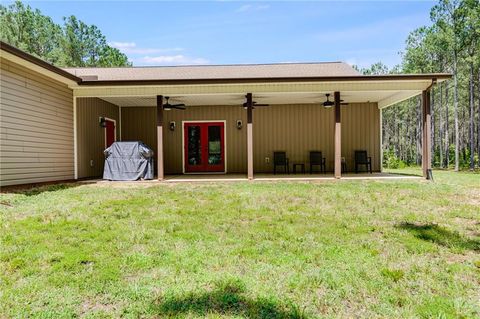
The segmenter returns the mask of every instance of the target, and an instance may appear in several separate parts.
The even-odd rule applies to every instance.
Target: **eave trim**
[[[142,79],[136,80],[109,80],[83,81],[79,84],[83,86],[106,86],[159,85],[171,85],[194,84],[234,84],[257,83],[277,83],[292,82],[296,83],[301,82],[333,82],[356,81],[363,81],[367,82],[374,81],[396,81],[427,80],[431,81],[436,80],[440,81],[450,79],[453,75],[446,73],[437,73],[433,74],[410,74],[388,75],[369,75],[347,76],[333,76],[311,77],[281,77],[277,78],[267,77],[245,78],[232,78],[210,79],[169,79],[147,80]]]
[[[21,50],[2,41],[0,41],[0,49],[26,61],[34,64],[54,73],[64,77],[77,83],[82,82],[82,79],[70,73],[47,62],[43,60],[25,52]]]

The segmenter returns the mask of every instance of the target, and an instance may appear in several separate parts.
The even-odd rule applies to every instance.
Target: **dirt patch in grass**
[[[84,317],[88,315],[99,314],[99,313],[110,314],[110,315],[115,314],[119,314],[121,306],[117,304],[106,303],[105,301],[102,301],[98,298],[94,298],[92,299],[88,299],[84,300],[80,306],[80,317]]]

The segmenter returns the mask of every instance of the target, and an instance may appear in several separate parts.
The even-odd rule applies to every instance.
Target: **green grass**
[[[474,318],[480,315],[480,174],[434,171],[435,183],[416,180],[378,181],[280,182],[177,184],[160,184],[149,186],[56,185],[0,195],[0,317],[72,318],[146,317],[217,318],[416,317],[423,318]],[[406,169],[399,173],[418,173],[418,170]]]

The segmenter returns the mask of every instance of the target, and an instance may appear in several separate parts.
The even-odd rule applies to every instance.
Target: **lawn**
[[[150,317],[223,318],[413,317],[435,318],[480,317],[480,174],[435,171],[435,182],[412,180],[296,182],[251,182],[188,184],[156,184],[148,186],[108,186],[69,184],[49,186],[0,195],[0,317],[69,318]]]

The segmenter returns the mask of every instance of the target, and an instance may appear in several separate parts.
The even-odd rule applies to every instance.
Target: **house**
[[[212,173],[240,173],[252,180],[257,173],[269,173],[273,171],[273,151],[284,151],[291,161],[308,165],[309,151],[320,150],[326,160],[326,170],[332,172],[334,177],[342,178],[342,157],[349,171],[354,167],[354,150],[365,150],[372,159],[372,170],[381,171],[382,154],[381,145],[382,109],[419,94],[423,96],[423,127],[430,127],[430,89],[434,84],[451,78],[450,74],[412,74],[369,76],[362,75],[343,62],[319,63],[153,67],[99,68],[58,68],[5,43],[1,43],[0,150],[0,182],[2,186],[51,181],[101,177],[103,169],[103,149],[114,141],[141,140],[155,150],[158,180],[169,174]],[[425,178],[430,167],[430,130],[424,130],[423,143],[423,165]]]

